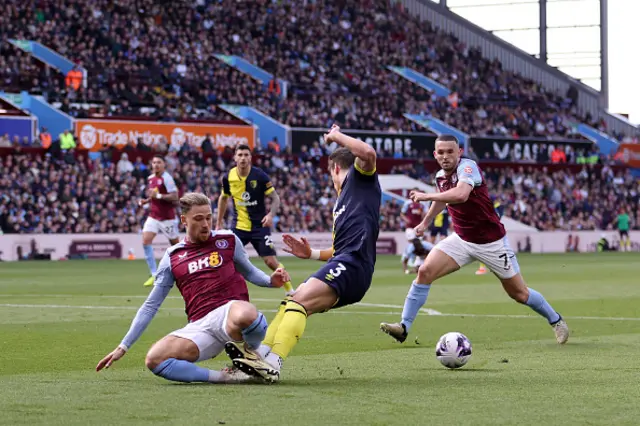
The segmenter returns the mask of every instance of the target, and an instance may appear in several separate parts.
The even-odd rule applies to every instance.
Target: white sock
[[[282,365],[283,361],[281,357],[278,355],[274,353],[269,353],[266,357],[266,362],[270,364],[273,368],[279,371],[281,370]]]
[[[224,383],[226,380],[226,374],[220,371],[214,370],[209,370],[209,377],[208,381],[212,383]]]
[[[271,347],[267,345],[261,344],[257,350],[256,351],[259,355],[259,356],[263,358],[263,359],[267,357],[271,350]]]

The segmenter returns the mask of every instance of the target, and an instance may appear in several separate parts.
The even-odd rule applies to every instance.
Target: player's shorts
[[[240,239],[243,245],[250,243],[254,248],[260,257],[275,256],[276,253],[272,239],[270,228],[266,227],[251,231],[246,231],[235,228],[233,230],[234,234]]]
[[[143,228],[143,232],[151,232],[157,234],[162,234],[171,240],[178,239],[180,235],[179,236],[178,220],[177,218],[169,220],[160,221],[154,218],[148,217],[145,222]]]
[[[227,319],[231,305],[235,301],[231,301],[217,308],[202,318],[189,324],[178,330],[171,332],[169,335],[180,337],[190,340],[196,344],[199,350],[199,357],[197,361],[201,361],[213,358],[223,351],[225,344],[233,339],[227,334],[226,329]]]
[[[431,237],[435,237],[439,235],[441,235],[445,237],[447,236],[447,230],[443,227],[433,227],[431,228],[430,229],[430,233]]]
[[[488,244],[476,244],[462,240],[457,234],[453,233],[435,245],[435,248],[443,252],[455,260],[458,265],[462,267],[470,263],[475,259],[483,263],[497,276],[502,279],[512,278],[520,272],[519,265],[515,253],[510,246],[506,236],[499,240]]]
[[[629,231],[627,230],[619,230],[619,232],[620,238],[625,237],[629,238]]]
[[[373,267],[370,267],[358,257],[350,254],[341,254],[332,258],[315,273],[311,277],[315,278],[325,283],[335,290],[339,299],[332,308],[333,309],[348,305],[354,304],[362,300],[369,288],[372,280],[373,272]]]

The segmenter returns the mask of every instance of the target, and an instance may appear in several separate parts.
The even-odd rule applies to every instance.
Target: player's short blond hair
[[[189,192],[185,194],[181,197],[179,201],[182,214],[186,214],[190,211],[192,207],[196,206],[211,205],[209,197],[202,193]]]

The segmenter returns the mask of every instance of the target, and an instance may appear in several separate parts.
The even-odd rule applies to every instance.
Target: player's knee
[[[145,364],[148,369],[152,371],[156,369],[160,364],[166,360],[166,357],[162,356],[162,354],[158,352],[151,350],[147,353],[147,354],[145,358]]]
[[[244,329],[250,326],[258,317],[258,311],[256,307],[249,302],[241,301],[236,301],[231,305],[228,317],[228,321],[231,329],[235,331]]]
[[[418,273],[417,282],[422,283],[430,283],[435,280],[434,267],[428,263],[424,263],[418,267]]]

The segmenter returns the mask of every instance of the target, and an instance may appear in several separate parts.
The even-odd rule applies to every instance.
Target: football
[[[436,358],[446,367],[452,369],[460,368],[468,362],[472,354],[472,348],[471,343],[467,337],[461,333],[457,332],[449,332],[440,337],[436,347]]]

